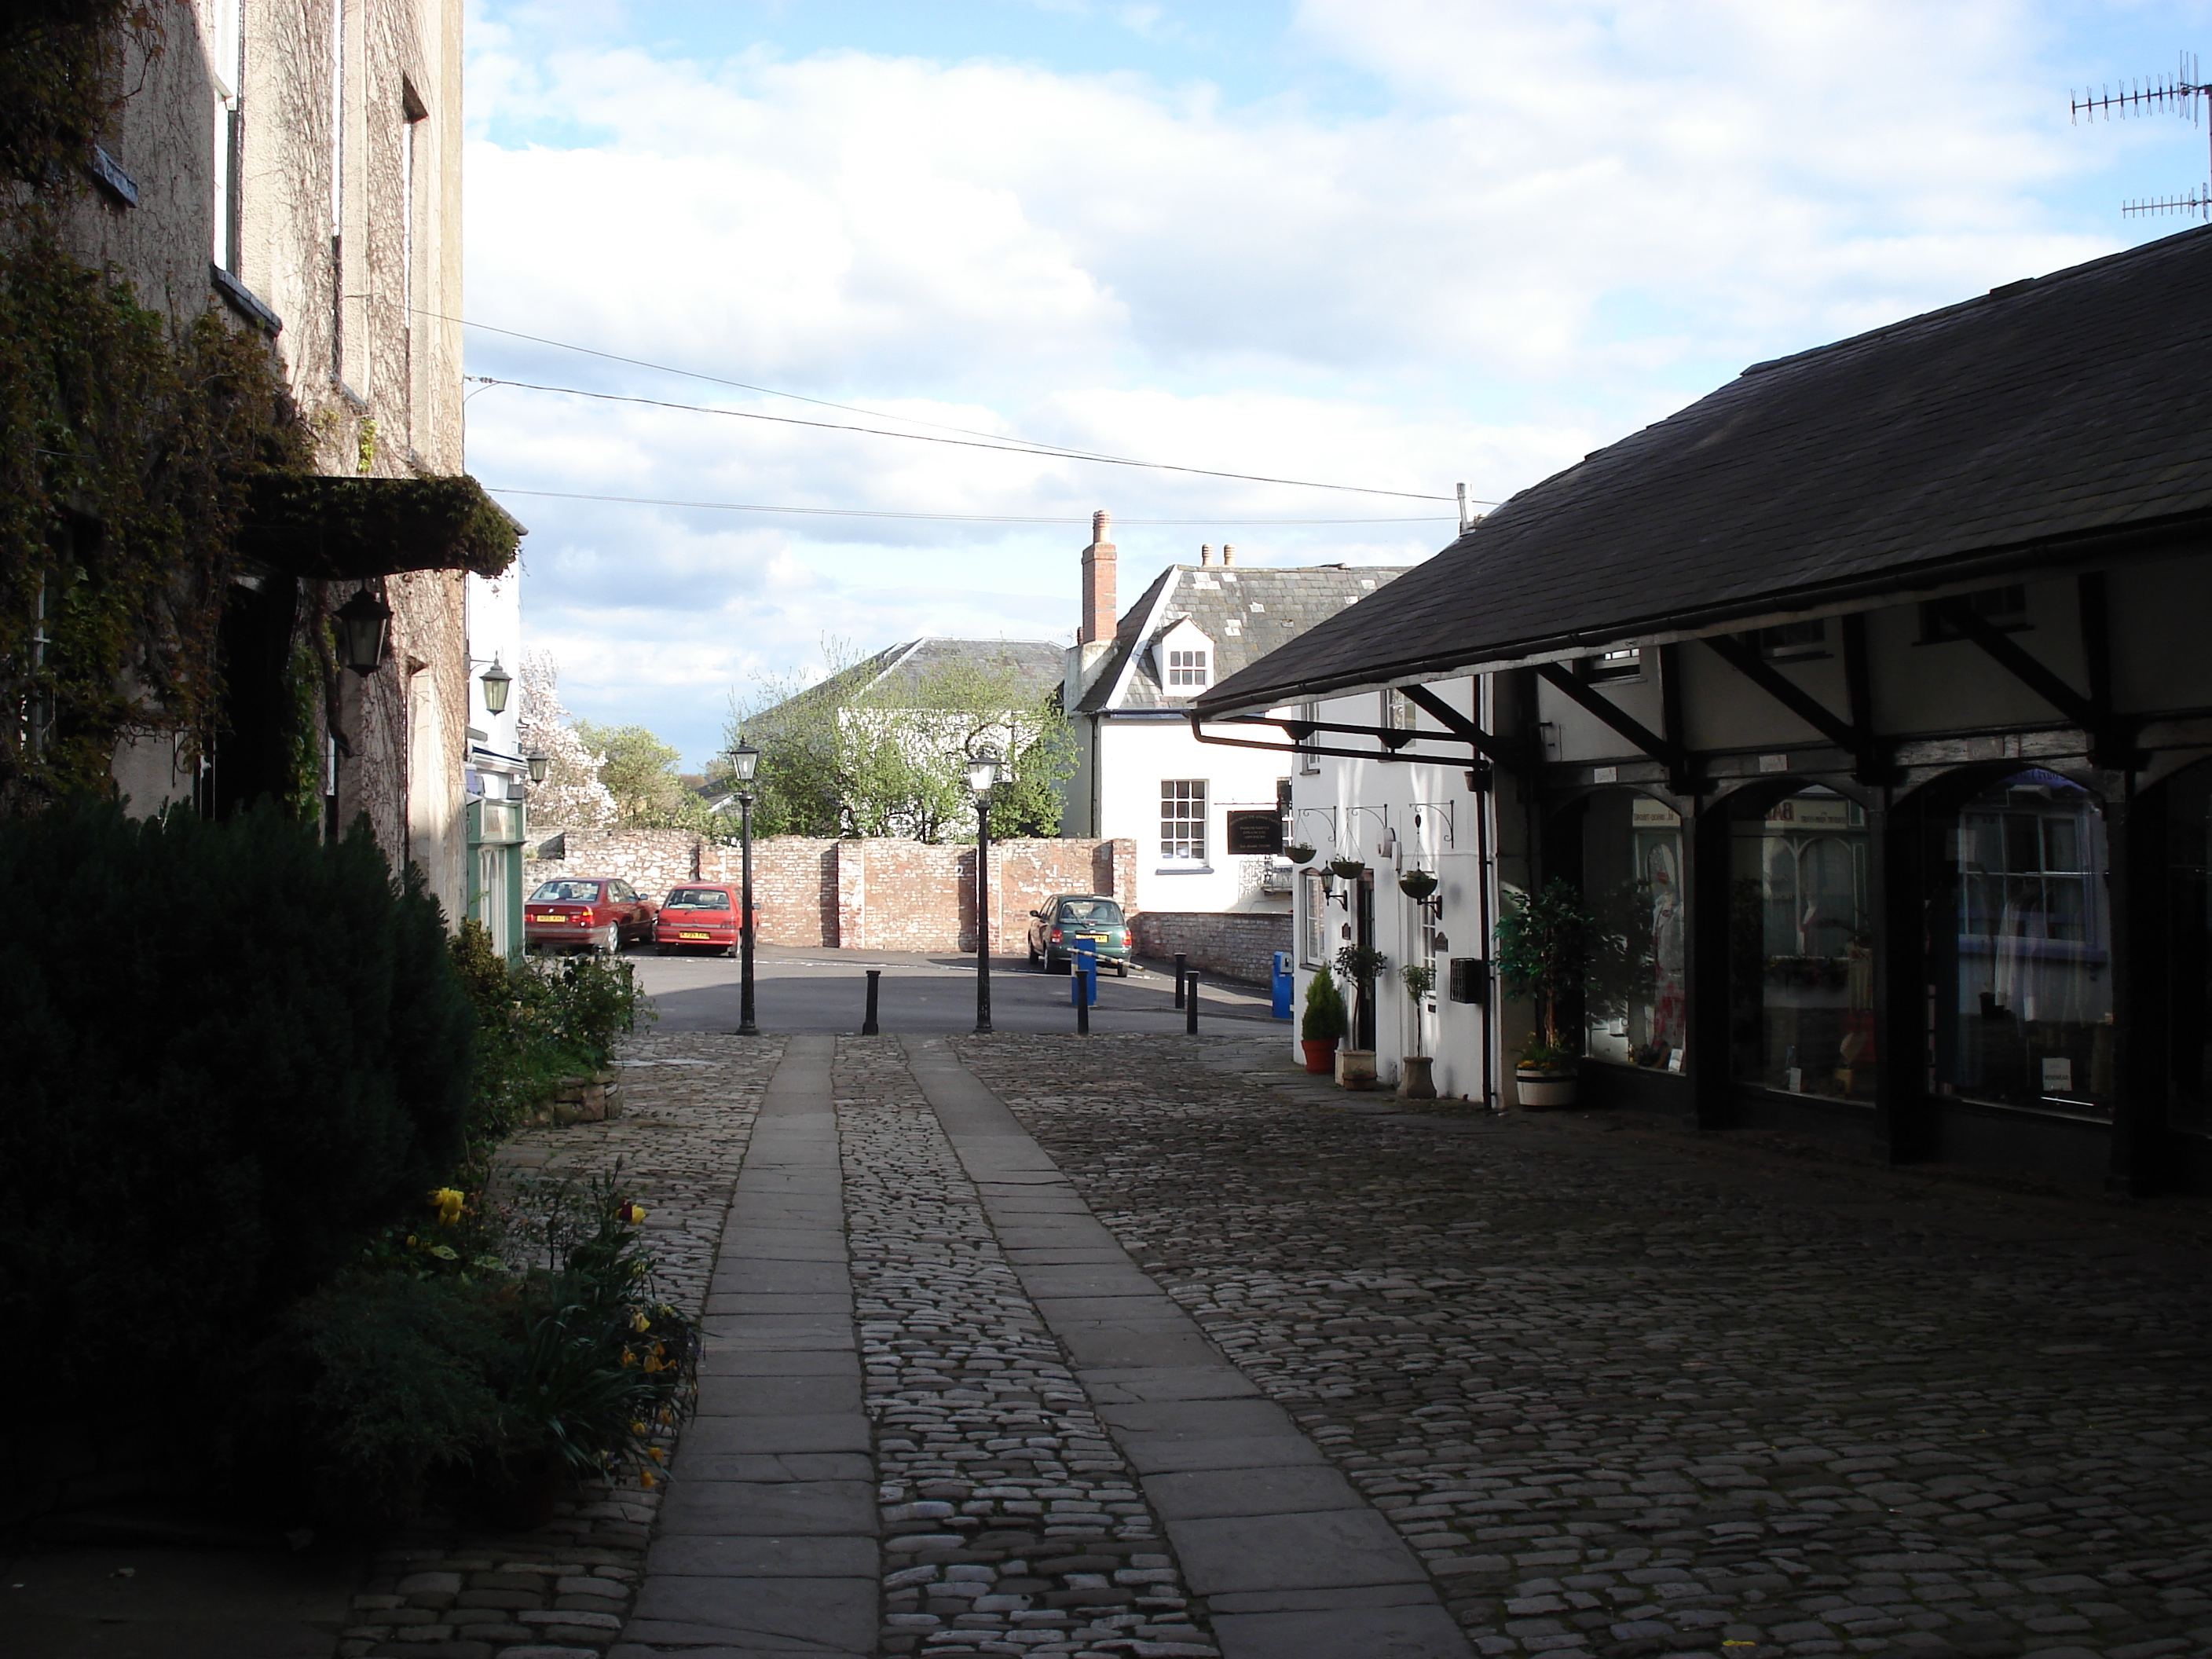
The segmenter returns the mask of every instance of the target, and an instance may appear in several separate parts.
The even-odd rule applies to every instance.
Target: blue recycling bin
[[[1097,973],[1095,945],[1090,940],[1079,940],[1071,957],[1071,1006],[1079,1000],[1095,1007],[1097,995]]]
[[[1273,954],[1272,988],[1272,1015],[1278,1019],[1291,1018],[1295,984],[1291,952],[1279,951]]]

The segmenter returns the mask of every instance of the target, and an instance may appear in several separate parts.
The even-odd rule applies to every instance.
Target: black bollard
[[[1091,1027],[1091,1005],[1089,996],[1085,994],[1088,988],[1082,985],[1083,976],[1079,971],[1075,975],[1078,988],[1074,1001],[1076,1014],[1076,1031],[1078,1035],[1089,1035]]]
[[[869,969],[866,971],[866,985],[865,1015],[860,1035],[871,1036],[878,1035],[878,1013],[880,969]]]
[[[1176,986],[1174,1006],[1179,1009],[1185,1007],[1185,978],[1187,971],[1188,956],[1184,953],[1176,953],[1174,958],[1174,969]]]
[[[1187,1034],[1195,1035],[1198,1031],[1199,1000],[1199,976],[1194,970],[1189,975],[1188,1000],[1185,1006]]]

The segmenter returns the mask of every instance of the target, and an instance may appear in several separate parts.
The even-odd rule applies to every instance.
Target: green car
[[[1032,911],[1028,939],[1029,960],[1050,973],[1071,971],[1078,941],[1091,940],[1102,969],[1110,965],[1122,978],[1128,976],[1133,946],[1132,933],[1119,902],[1108,896],[1061,895],[1048,898],[1042,908]]]

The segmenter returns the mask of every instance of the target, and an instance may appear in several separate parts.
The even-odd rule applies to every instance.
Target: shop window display
[[[1930,925],[1936,1085],[1941,1094],[2108,1118],[2113,1053],[2106,833],[2100,804],[2087,791],[2055,773],[2032,769],[2002,780],[1940,823],[1939,857],[1948,879],[1939,884]]]
[[[2200,764],[2177,775],[2167,783],[2170,951],[2168,972],[2172,1120],[2177,1127],[2212,1133],[2212,764]]]
[[[1758,817],[1740,818],[1731,826],[1731,1030],[1735,1076],[1741,1080],[1793,1093],[1871,1103],[1876,1063],[1873,983],[1873,931],[1869,894],[1869,834],[1862,807],[1830,790],[1815,787],[1780,799]]]
[[[1593,962],[1585,995],[1587,1054],[1596,1059],[1659,1069],[1682,1070],[1685,1027],[1685,939],[1687,917],[1683,902],[1681,819],[1658,799],[1625,789],[1591,796],[1583,823],[1583,891],[1607,941]]]

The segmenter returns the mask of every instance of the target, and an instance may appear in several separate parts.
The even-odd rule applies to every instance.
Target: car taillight
[[[1055,943],[1062,942],[1062,933],[1059,928],[1055,928],[1051,931],[1049,937],[1051,942]]]

